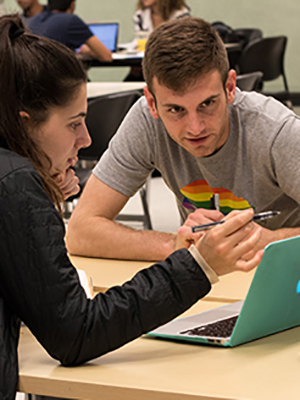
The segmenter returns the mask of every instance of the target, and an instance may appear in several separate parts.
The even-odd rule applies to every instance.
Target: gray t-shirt
[[[257,93],[242,92],[237,89],[234,103],[229,105],[230,127],[229,137],[223,147],[211,156],[198,158],[193,156],[175,142],[168,134],[161,120],[152,118],[149,112],[145,98],[141,98],[131,109],[94,170],[95,176],[112,188],[127,196],[131,197],[144,183],[155,167],[160,172],[167,185],[175,194],[182,220],[186,219],[187,215],[196,208],[209,208],[211,195],[219,193],[221,211],[225,214],[234,209],[244,209],[251,206],[258,212],[269,210],[281,211],[280,215],[273,219],[262,221],[261,225],[271,229],[300,226],[300,120],[293,112],[271,97],[266,97]]]

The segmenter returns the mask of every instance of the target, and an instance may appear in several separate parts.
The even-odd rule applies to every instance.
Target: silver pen
[[[220,204],[219,195],[217,192],[215,195],[214,193],[214,197],[215,209],[219,211],[220,211]]]
[[[267,212],[262,212],[254,215],[252,219],[252,221],[256,221],[268,219],[280,214],[280,211],[265,211]],[[206,230],[215,226],[223,223],[227,221],[225,220],[220,220],[222,221],[217,221],[210,223],[202,225],[195,226],[191,227],[193,233],[194,233]]]

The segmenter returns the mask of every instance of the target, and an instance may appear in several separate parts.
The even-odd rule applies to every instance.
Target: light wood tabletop
[[[113,400],[203,400],[219,399],[226,400],[240,399],[263,400],[299,400],[300,344],[300,327],[283,332],[232,349],[218,348],[201,345],[186,344],[142,337],[109,354],[103,356],[80,367],[64,368],[56,361],[50,358],[27,329],[23,328],[21,335],[19,350],[20,368],[19,391],[23,392],[77,399],[94,400],[98,399]],[[199,301],[187,314],[203,311],[221,305],[215,302]]]
[[[97,96],[110,94],[134,90],[141,90],[145,87],[145,82],[88,82],[87,85],[87,96],[88,98],[92,98]]]
[[[137,272],[144,268],[146,268],[153,264],[152,262],[138,261],[131,261],[104,259],[90,258],[74,256],[69,257],[76,268],[83,269],[92,280],[95,292],[104,291],[113,286],[122,284],[133,277]],[[229,303],[235,301],[244,300],[251,284],[255,271],[248,272],[250,273],[235,272],[221,277],[219,282],[213,285],[212,289],[205,299],[211,301],[217,301]]]

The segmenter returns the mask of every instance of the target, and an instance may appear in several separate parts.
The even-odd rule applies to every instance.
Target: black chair
[[[257,39],[259,39],[263,37],[263,33],[260,29],[256,28],[239,28],[234,30],[235,33],[239,39],[242,49],[243,49],[251,42]]]
[[[255,40],[263,37],[263,33],[260,29],[256,28],[237,28],[239,29],[234,29],[234,33],[236,38],[236,41],[240,44],[241,48],[238,50],[233,51],[228,54],[230,65],[231,68],[236,69],[238,68],[238,62],[241,55],[243,49],[251,42]]]
[[[92,139],[92,144],[87,148],[80,150],[78,154],[79,161],[77,166],[75,167],[76,173],[80,180],[81,191],[82,190],[91,174],[93,167],[107,148],[110,140],[116,132],[123,119],[131,107],[141,96],[140,91],[129,91],[106,95],[89,99],[87,112],[86,123],[89,132]],[[139,192],[141,199],[143,210],[143,215],[135,214],[130,215],[124,214],[118,215],[117,219],[121,221],[138,221],[143,223],[144,229],[152,229],[147,198],[148,190],[148,181]]]
[[[257,39],[249,43],[243,50],[238,63],[238,74],[244,74],[252,72],[260,71],[263,73],[262,82],[271,81],[276,79],[281,76],[283,79],[284,91],[280,93],[267,93],[272,95],[279,100],[285,103],[291,108],[292,104],[284,68],[284,58],[287,42],[287,36],[277,36],[275,37],[269,37]]]
[[[128,91],[112,94],[104,95],[89,99],[86,120],[87,127],[92,139],[92,144],[87,148],[80,150],[78,154],[79,159],[84,160],[98,160],[103,153],[107,148],[110,140],[117,130],[122,121],[131,107],[141,96],[140,92],[136,91]]]
[[[263,73],[259,71],[255,72],[254,72],[246,74],[237,75],[236,82],[237,87],[242,90],[245,91],[255,91],[260,89],[263,75]]]

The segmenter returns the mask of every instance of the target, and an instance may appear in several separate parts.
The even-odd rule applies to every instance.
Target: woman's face
[[[82,84],[72,101],[66,107],[56,107],[50,112],[50,116],[47,121],[42,123],[37,127],[32,129],[32,137],[37,145],[50,159],[52,164],[50,170],[51,177],[61,173],[65,175],[67,169],[75,165],[78,159],[77,156],[79,149],[87,147],[91,144],[91,139],[89,135],[85,124],[85,120],[87,109],[87,103],[86,84]]]
[[[156,2],[156,0],[142,0],[144,7],[149,7],[153,6]]]
[[[25,10],[31,7],[35,2],[35,0],[17,0],[17,2],[22,9]]]

